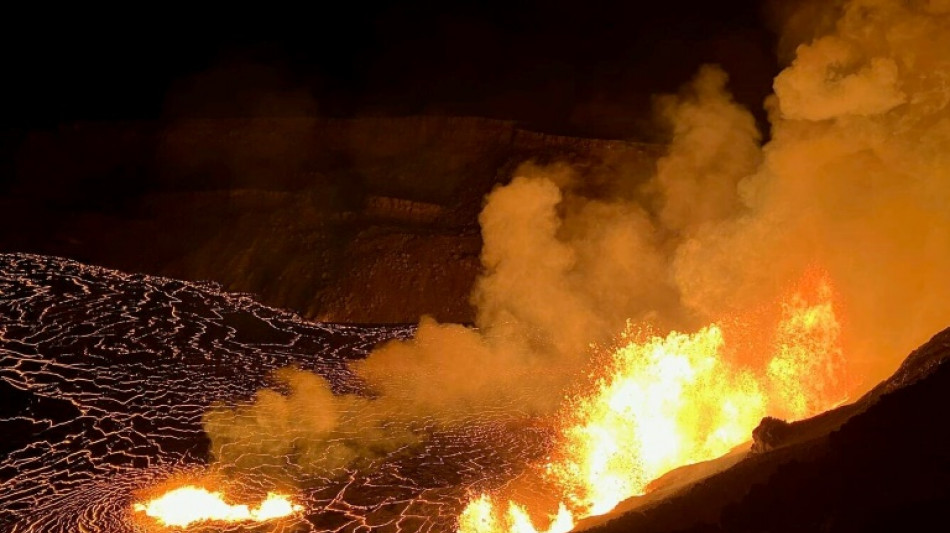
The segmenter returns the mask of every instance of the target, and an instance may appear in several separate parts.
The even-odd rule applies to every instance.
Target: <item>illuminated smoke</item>
[[[758,326],[777,323],[794,303],[781,304],[789,286],[818,269],[832,281],[842,318],[816,321],[805,315],[782,322],[788,349],[776,355],[744,349],[722,355],[728,365],[766,364],[770,382],[787,385],[816,370],[813,349],[802,348],[801,337],[840,339],[841,367],[829,370],[860,393],[894,369],[899,357],[950,321],[950,166],[950,3],[943,1],[854,0],[849,2],[803,3],[805,11],[785,13],[783,43],[801,42],[787,68],[774,80],[775,95],[767,101],[772,133],[764,147],[752,116],[728,95],[726,73],[714,66],[704,67],[679,95],[658,98],[660,114],[672,131],[670,146],[648,178],[622,168],[610,170],[524,164],[509,184],[490,193],[481,216],[484,271],[471,298],[477,309],[476,329],[422,319],[415,339],[386,344],[352,367],[368,396],[333,395],[320,379],[292,369],[277,375],[286,391],[260,391],[253,404],[233,409],[221,406],[205,416],[215,455],[224,462],[253,464],[263,457],[286,457],[292,449],[305,467],[325,472],[414,441],[413,420],[423,417],[449,425],[492,409],[508,409],[530,414],[552,414],[589,368],[592,344],[611,343],[629,322],[651,325],[657,331],[702,331],[709,324],[747,318],[753,348],[776,340]],[[823,391],[774,386],[794,418],[834,399]],[[475,524],[496,518],[480,516],[475,508],[462,518]],[[808,312],[823,313],[830,309],[817,305]],[[805,30],[801,13],[814,23]]]
[[[912,2],[859,0],[837,7],[831,1],[824,7],[836,16],[829,32],[798,48],[794,61],[774,80],[775,94],[767,103],[772,119],[772,139],[762,150],[763,164],[739,183],[743,209],[723,223],[705,227],[676,251],[672,273],[685,305],[707,316],[768,301],[782,283],[813,264],[820,264],[835,282],[847,320],[842,329],[849,367],[868,387],[892,371],[902,355],[949,322],[950,310],[945,303],[950,289],[944,274],[950,265],[950,150],[950,14],[950,4],[944,1]]]
[[[833,291],[820,271],[804,277],[783,304],[776,322],[763,329],[761,322],[749,337],[749,317],[705,327],[690,335],[673,331],[664,337],[642,327],[628,327],[618,347],[609,349],[609,355],[591,375],[592,385],[566,402],[557,417],[560,429],[551,454],[518,482],[528,481],[534,488],[527,500],[519,491],[506,488],[472,498],[458,520],[458,533],[558,532],[573,528],[578,519],[606,513],[623,500],[649,492],[650,482],[678,467],[714,459],[745,442],[755,426],[768,413],[796,420],[813,415],[846,400],[849,382],[840,370],[839,324],[834,310]],[[762,329],[774,332],[769,342],[751,351],[766,350],[759,364],[740,363],[737,355],[762,338]]]

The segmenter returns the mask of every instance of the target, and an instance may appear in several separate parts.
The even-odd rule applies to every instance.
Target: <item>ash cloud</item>
[[[767,103],[772,119],[772,140],[762,148],[763,163],[737,186],[744,196],[742,210],[722,224],[707,227],[677,251],[672,270],[686,305],[707,315],[724,308],[741,308],[774,295],[777,285],[804,269],[809,262],[828,270],[843,303],[845,352],[849,365],[867,388],[893,370],[899,357],[950,322],[950,309],[944,303],[950,290],[944,273],[950,265],[950,157],[950,56],[950,3],[859,0],[833,8],[838,15],[832,30],[797,48],[795,60],[774,79],[775,94]]]
[[[260,391],[252,405],[211,410],[205,418],[215,455],[224,462],[259,455],[286,455],[294,446],[310,450],[332,450],[343,431],[355,444],[343,453],[321,451],[299,463],[322,471],[414,441],[413,419],[455,425],[494,408],[532,414],[550,414],[591,363],[592,344],[611,342],[628,321],[651,324],[659,330],[687,330],[775,302],[789,285],[816,266],[829,274],[841,304],[845,364],[861,393],[895,368],[901,355],[950,322],[950,150],[950,5],[945,1],[854,0],[849,2],[799,3],[799,11],[783,13],[783,43],[799,43],[787,68],[774,79],[775,94],[765,102],[771,119],[771,138],[764,146],[752,115],[729,96],[726,73],[714,66],[704,67],[679,94],[657,98],[658,113],[672,133],[668,150],[648,179],[622,167],[607,170],[524,164],[510,183],[490,193],[480,218],[484,240],[482,273],[471,298],[478,311],[475,329],[422,319],[415,339],[386,343],[352,368],[372,396],[334,396],[320,379],[295,370],[278,375],[290,392]],[[251,434],[255,443],[274,443],[249,449],[240,445]]]

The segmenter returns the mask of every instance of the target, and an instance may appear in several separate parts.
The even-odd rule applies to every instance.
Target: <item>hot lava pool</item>
[[[214,402],[243,402],[268,383],[273,370],[289,366],[312,371],[327,379],[336,392],[349,392],[354,386],[346,364],[383,340],[411,336],[412,326],[364,327],[309,323],[288,312],[268,308],[243,295],[225,293],[215,286],[119,272],[52,257],[8,253],[0,256],[0,428],[5,437],[0,445],[0,530],[15,532],[120,532],[182,530],[177,526],[165,527],[140,507],[163,491],[189,484],[223,492],[228,504],[247,505],[246,513],[253,513],[271,492],[287,494],[292,506],[286,517],[253,521],[240,519],[189,523],[188,530],[235,531],[451,531],[472,493],[514,477],[527,461],[545,454],[551,432],[515,409],[488,413],[450,429],[422,420],[412,430],[425,436],[414,445],[393,447],[374,455],[370,462],[317,475],[289,461],[287,467],[229,470],[230,464],[212,464],[201,418]]]

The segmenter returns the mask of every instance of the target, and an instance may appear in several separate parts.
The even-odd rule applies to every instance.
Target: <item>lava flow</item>
[[[170,491],[145,503],[136,503],[132,508],[137,512],[141,512],[166,526],[187,527],[195,523],[219,521],[224,522],[264,522],[283,517],[302,511],[303,507],[292,502],[287,496],[272,492],[268,493],[266,499],[257,506],[252,508],[247,505],[227,503],[222,493],[191,485],[187,485]]]
[[[649,492],[649,483],[675,468],[720,457],[745,441],[765,414],[778,414],[794,419],[810,416],[846,400],[847,388],[840,370],[839,326],[832,303],[832,292],[828,283],[821,281],[810,298],[798,291],[784,304],[771,341],[771,356],[757,366],[732,364],[737,348],[728,344],[725,326],[714,324],[689,335],[673,331],[664,337],[631,330],[621,338],[627,343],[613,352],[602,376],[595,379],[591,390],[570,400],[560,417],[563,422],[555,459],[539,467],[539,476],[560,503],[546,513],[509,499],[503,509],[498,504],[508,498],[483,494],[474,498],[459,518],[459,533],[564,533],[574,528],[578,519],[610,512],[620,501]],[[531,519],[547,513],[547,526],[540,530]]]
[[[416,427],[427,436],[408,453],[401,447],[374,455],[376,468],[346,468],[332,477],[319,475],[291,462],[286,468],[234,472],[234,464],[221,461],[209,466],[201,414],[217,403],[238,401],[269,383],[276,370],[290,366],[314,372],[343,391],[347,390],[347,365],[384,340],[410,337],[415,327],[316,324],[209,285],[123,273],[58,258],[21,254],[0,254],[0,394],[6,397],[0,423],[6,449],[0,457],[0,531],[118,533],[175,530],[133,508],[180,486],[193,485],[223,492],[229,503],[246,503],[256,508],[269,490],[289,494],[304,511],[270,522],[192,522],[187,530],[244,531],[372,531],[386,523],[399,532],[450,531],[474,484],[500,485],[525,462],[545,455],[550,434],[546,427],[529,423],[513,409],[474,415],[458,426],[446,427],[433,418],[419,420]],[[245,448],[262,444],[253,433],[231,444]],[[348,442],[352,436],[342,432],[337,442]],[[274,457],[278,465],[287,465],[288,457]],[[9,417],[10,406],[21,414]],[[356,414],[342,413],[351,421]]]

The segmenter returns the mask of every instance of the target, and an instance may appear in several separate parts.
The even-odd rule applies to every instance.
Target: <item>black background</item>
[[[778,68],[775,58],[775,37],[765,25],[762,1],[704,2],[673,0],[662,2],[512,2],[321,2],[297,7],[266,5],[218,8],[153,4],[99,12],[85,6],[63,9],[44,5],[5,15],[2,52],[6,91],[0,111],[4,127],[33,128],[80,120],[130,120],[175,117],[320,116],[335,117],[424,114],[472,115],[521,121],[525,126],[558,133],[602,137],[648,138],[651,94],[674,91],[690,78],[702,63],[720,63],[731,75],[730,87],[739,101],[758,111]]]

